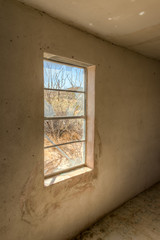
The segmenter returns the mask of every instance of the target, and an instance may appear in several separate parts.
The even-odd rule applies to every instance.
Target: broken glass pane
[[[55,144],[59,144],[68,142],[81,140],[85,140],[85,120],[83,119],[66,119],[62,120],[45,120],[44,123],[44,146],[50,146]]]
[[[74,143],[72,144],[68,144],[61,146],[48,148],[44,150],[44,173],[45,175],[50,174],[64,170],[74,167],[78,166],[85,163],[85,143]]]

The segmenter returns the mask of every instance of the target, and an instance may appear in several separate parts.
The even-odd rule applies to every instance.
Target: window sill
[[[44,186],[47,187],[53,184],[55,184],[59,182],[63,181],[78,175],[84,174],[84,173],[92,171],[92,169],[88,167],[82,167],[78,169],[77,169],[64,173],[62,173],[58,175],[44,180]]]

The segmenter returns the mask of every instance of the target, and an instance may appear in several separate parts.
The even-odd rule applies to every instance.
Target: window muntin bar
[[[52,88],[54,89],[48,88],[44,88],[44,90],[54,91],[65,92],[79,93],[84,93],[84,94],[87,92],[83,91],[69,90],[65,89],[56,89]]]
[[[44,120],[53,120],[66,119],[86,119],[86,116],[68,116],[66,117],[44,117]]]
[[[58,144],[56,144],[44,147],[44,149],[50,148],[54,147],[61,146],[74,143],[87,142],[84,140],[79,140],[75,141],[69,142]]]

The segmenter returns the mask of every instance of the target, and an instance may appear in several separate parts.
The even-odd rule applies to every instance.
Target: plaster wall
[[[1,111],[0,126],[0,185],[1,189],[0,206],[1,215],[0,222],[0,238],[4,240],[65,240],[71,238],[101,217],[137,194],[160,180],[160,130],[159,126],[160,118],[160,62],[147,58],[123,48],[115,46],[86,33],[66,25],[42,13],[15,1],[9,0],[0,0],[0,71],[1,75],[0,86],[0,107]],[[48,52],[62,56],[75,59],[96,65],[96,72],[95,113],[96,117],[95,130],[95,169],[91,172],[59,183],[46,188],[43,185],[43,52]]]

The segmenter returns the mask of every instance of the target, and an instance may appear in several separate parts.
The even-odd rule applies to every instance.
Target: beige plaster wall
[[[159,126],[160,118],[160,63],[137,54],[123,48],[117,47],[83,32],[77,30],[51,18],[44,14],[14,1],[0,0],[0,71],[1,75],[0,86],[0,110],[1,114],[0,123],[0,184],[1,188],[0,207],[1,214],[0,221],[0,239],[5,240],[67,240],[94,222],[105,214],[160,180],[160,130]],[[95,151],[95,168],[93,172],[44,188],[43,183],[43,59],[44,51],[90,63],[95,64],[97,68],[96,73],[96,100]]]

